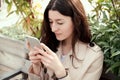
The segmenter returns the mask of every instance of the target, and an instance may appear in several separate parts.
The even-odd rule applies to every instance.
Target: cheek
[[[71,29],[68,29],[68,34],[71,35],[73,34],[73,28],[69,28]]]
[[[64,31],[64,35],[65,33],[68,37],[69,36],[73,34],[73,29],[74,29],[73,25],[68,25],[68,27],[65,27]]]

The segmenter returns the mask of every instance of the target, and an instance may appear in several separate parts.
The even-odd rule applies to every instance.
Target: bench
[[[8,80],[15,77],[16,76],[20,74],[22,74],[22,78],[27,78],[27,73],[29,72],[27,72],[30,65],[30,61],[28,59],[28,54],[27,56],[28,52],[27,49],[25,47],[25,41],[19,40],[15,40],[2,35],[0,35],[0,80]]]

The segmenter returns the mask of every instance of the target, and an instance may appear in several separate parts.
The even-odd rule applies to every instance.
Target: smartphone
[[[26,36],[25,39],[27,49],[31,49],[35,47],[35,46],[38,47],[40,46],[40,40],[35,37],[31,36]]]

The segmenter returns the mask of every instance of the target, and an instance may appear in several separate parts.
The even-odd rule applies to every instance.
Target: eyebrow
[[[56,19],[56,21],[60,21],[65,19]],[[51,19],[49,18],[49,20],[53,20]]]

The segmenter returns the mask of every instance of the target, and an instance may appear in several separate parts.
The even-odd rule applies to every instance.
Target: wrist
[[[33,73],[37,75],[40,75],[41,68],[41,64],[40,63],[38,64],[32,64],[33,69]]]
[[[68,72],[66,70],[66,75],[58,78],[58,79],[62,79],[68,76]]]
[[[65,69],[62,71],[57,72],[59,73],[55,73],[56,77],[59,79],[65,78],[68,74],[68,73],[67,69]]]

